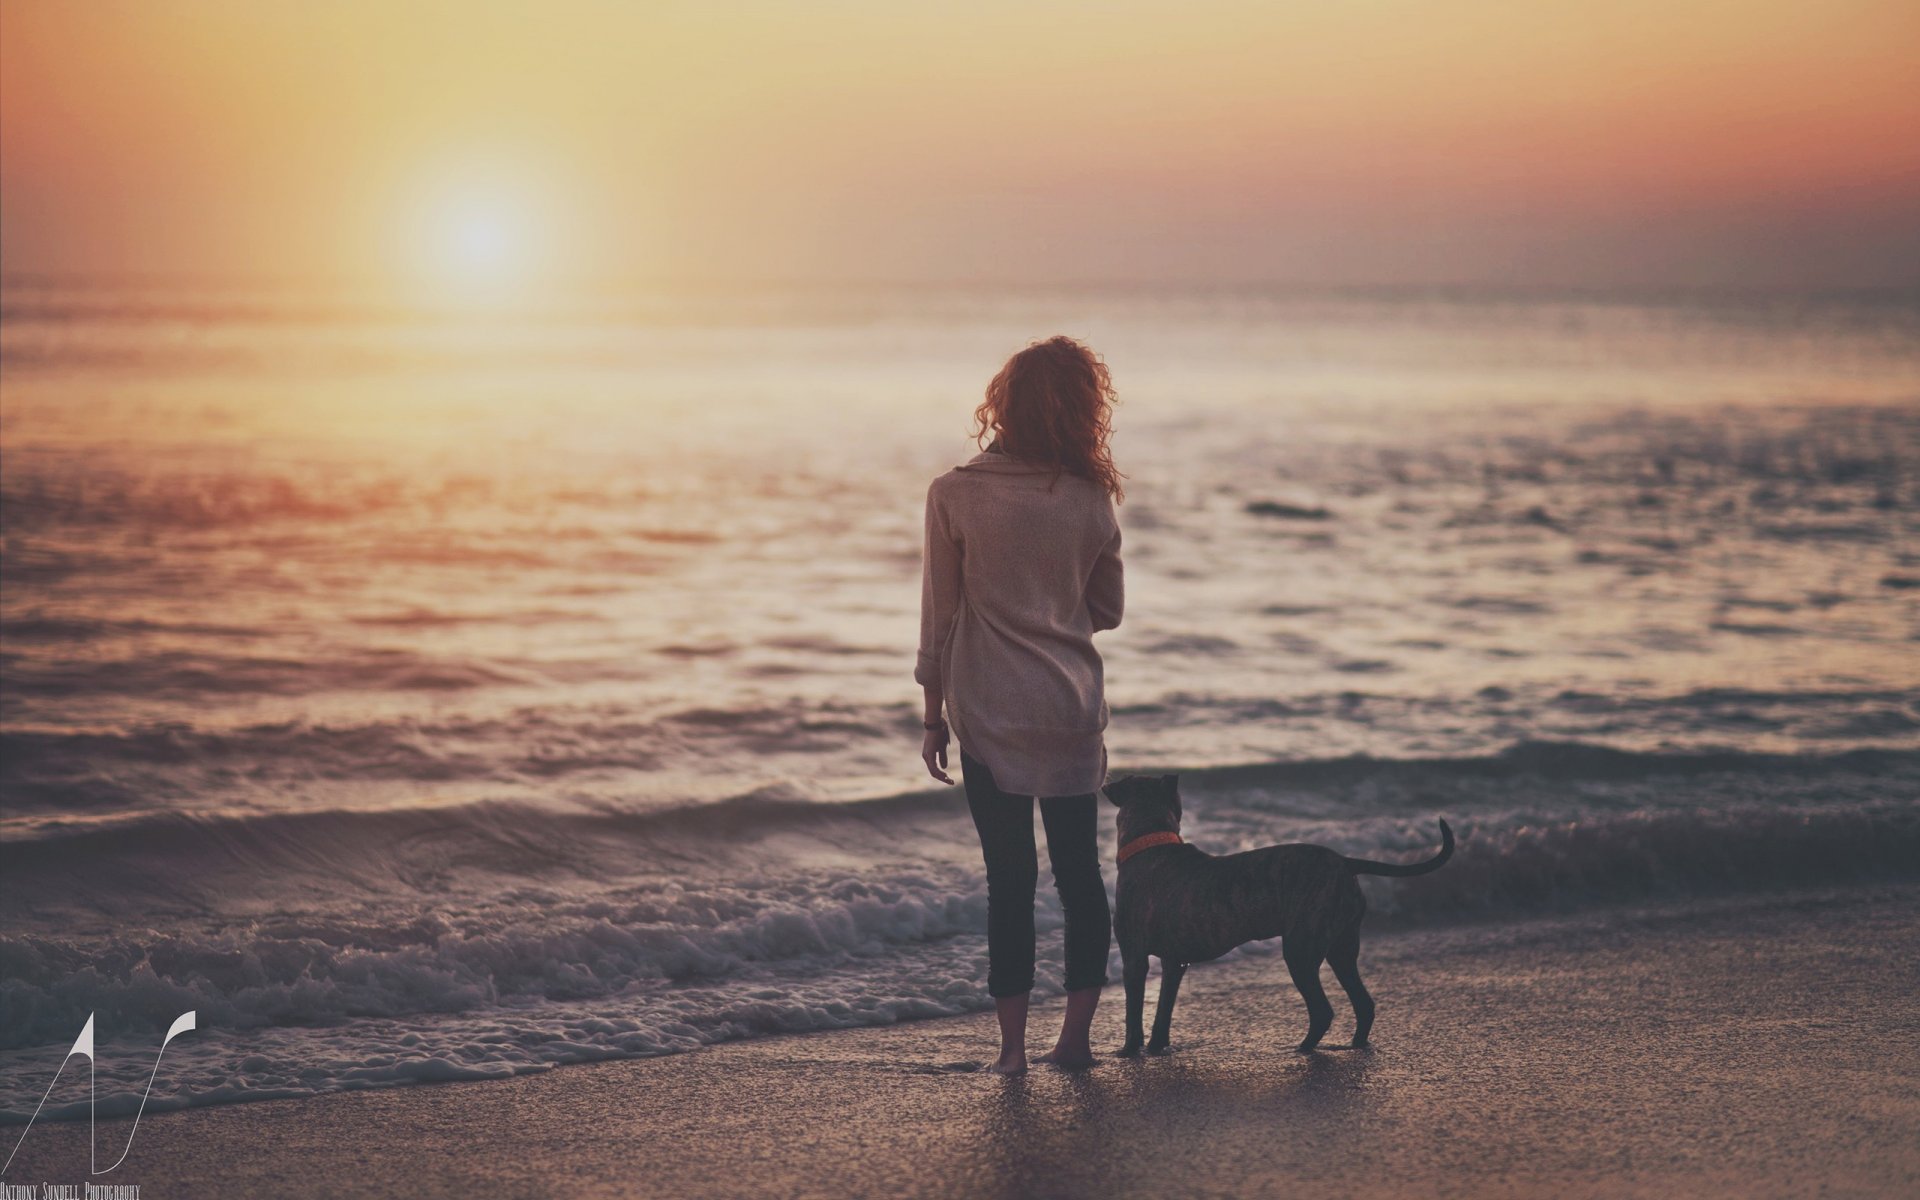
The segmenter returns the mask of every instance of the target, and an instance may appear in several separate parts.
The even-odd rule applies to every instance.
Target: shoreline
[[[1293,1055],[1304,1012],[1276,952],[1192,969],[1175,1018],[1173,1054],[1068,1073],[1039,1068],[1012,1082],[975,1070],[994,1050],[991,1013],[729,1043],[667,1057],[587,1064],[499,1081],[350,1092],[146,1114],[125,1167],[93,1182],[142,1184],[144,1196],[466,1195],[857,1196],[926,1195],[1397,1195],[1414,1189],[1446,1195],[1900,1194],[1920,1181],[1920,976],[1898,948],[1920,941],[1920,885],[1638,906],[1494,924],[1385,932],[1369,940],[1361,965],[1382,1007],[1373,1051]],[[5,1183],[86,1181],[86,1123],[35,1124]],[[1117,1045],[1121,989],[1108,988],[1095,1026],[1097,1050]],[[1060,1009],[1058,1000],[1036,1004],[1030,1040],[1042,1045]],[[124,1147],[130,1121],[100,1121],[101,1146]],[[1335,1041],[1350,1029],[1350,1015],[1336,997]]]

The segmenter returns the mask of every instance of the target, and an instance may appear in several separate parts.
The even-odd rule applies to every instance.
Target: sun
[[[452,273],[471,278],[497,278],[510,274],[523,257],[526,239],[510,213],[497,208],[474,207],[450,214],[447,222],[446,241],[443,252],[447,268]]]
[[[455,199],[434,219],[432,256],[438,275],[454,286],[496,288],[523,281],[531,268],[534,231],[526,215],[508,197],[480,195]]]
[[[556,224],[542,173],[530,169],[496,170],[441,170],[419,180],[402,210],[404,217],[395,230],[401,240],[397,259],[420,302],[431,307],[495,306],[521,302],[555,268]]]

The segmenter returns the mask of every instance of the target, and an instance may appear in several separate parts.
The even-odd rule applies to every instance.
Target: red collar
[[[1181,843],[1182,839],[1178,832],[1170,831],[1158,831],[1135,838],[1120,847],[1116,859],[1116,867],[1142,851],[1158,846]]]

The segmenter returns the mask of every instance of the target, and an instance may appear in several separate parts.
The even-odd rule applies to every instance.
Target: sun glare
[[[496,196],[471,196],[450,200],[431,220],[431,267],[440,282],[453,288],[494,291],[524,282],[532,266],[533,230],[530,218],[507,198]]]
[[[399,258],[424,304],[432,306],[491,306],[525,300],[530,290],[556,269],[552,206],[545,202],[545,181],[537,171],[494,170],[450,171],[422,185],[413,197],[401,230],[402,244]]]
[[[449,271],[469,279],[499,279],[511,273],[524,246],[511,215],[498,209],[476,208],[451,214],[448,220],[443,254]]]

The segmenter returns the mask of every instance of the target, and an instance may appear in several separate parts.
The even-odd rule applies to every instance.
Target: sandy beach
[[[973,1070],[993,1045],[989,1015],[731,1044],[662,1059],[583,1065],[503,1082],[425,1086],[149,1115],[116,1182],[141,1184],[141,1196],[1050,1196],[1696,1196],[1909,1195],[1920,1181],[1920,993],[1912,947],[1920,936],[1920,889],[1905,887],[1715,901],[1391,934],[1374,939],[1362,959],[1382,1008],[1375,1049],[1301,1056],[1288,1051],[1302,1017],[1277,955],[1234,960],[1190,973],[1169,1056],[1005,1080]],[[84,1180],[85,1123],[36,1126],[8,1182]],[[1113,987],[1095,1028],[1116,1044],[1120,991]],[[124,1145],[125,1120],[101,1123],[102,1146]],[[1050,1005],[1036,1011],[1036,1032],[1058,1017]]]

